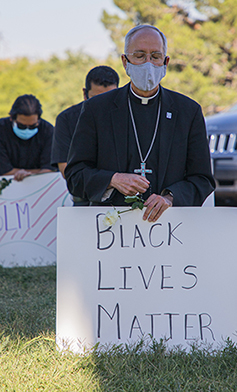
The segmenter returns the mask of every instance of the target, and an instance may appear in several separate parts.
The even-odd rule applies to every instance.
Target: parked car
[[[237,206],[237,102],[235,105],[226,110],[214,115],[205,117],[211,157],[213,165],[213,171],[216,182],[215,200],[215,204],[221,206]]]

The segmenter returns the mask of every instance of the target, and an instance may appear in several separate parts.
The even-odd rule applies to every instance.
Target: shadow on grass
[[[32,338],[42,333],[55,333],[56,313],[56,266],[49,266],[45,267],[26,267],[6,268],[0,267],[0,332],[4,332],[5,336],[9,334],[13,339],[16,335],[28,338]]]

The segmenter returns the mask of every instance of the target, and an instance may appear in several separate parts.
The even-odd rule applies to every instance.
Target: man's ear
[[[121,57],[124,69],[126,70],[127,62],[127,60],[124,54],[122,54]]]
[[[164,60],[164,65],[168,66],[170,58],[169,56],[166,56]]]
[[[88,98],[88,93],[86,88],[81,89],[83,90],[83,94],[84,100],[87,100]]]

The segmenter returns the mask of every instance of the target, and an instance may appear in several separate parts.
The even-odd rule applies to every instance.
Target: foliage
[[[55,342],[56,277],[56,266],[47,267],[9,268],[0,267],[0,392],[57,391],[117,392],[121,391],[136,392],[172,392],[177,391],[194,392],[208,392],[212,391],[225,392],[236,391],[237,379],[237,346],[228,338],[221,347],[215,349],[204,344],[200,346],[195,343],[188,351],[179,347],[168,348],[167,343],[163,341],[158,342],[149,338],[143,340],[133,345],[117,345],[101,346],[97,345],[89,352],[82,356],[73,354],[69,349],[63,353],[57,350]]]
[[[30,61],[26,58],[21,58],[13,60],[0,60],[0,117],[7,117],[14,101],[19,95],[28,94],[33,94],[40,100],[43,110],[43,118],[54,124],[56,116],[64,109],[83,100],[82,88],[85,86],[85,78],[90,69],[98,65],[105,65],[104,61],[99,61],[81,52],[75,53],[67,51],[63,60],[53,55],[49,60],[44,60]],[[110,66],[116,69],[118,73],[122,75],[126,81],[122,66],[119,60],[109,57],[106,61],[106,65]],[[121,84],[123,82],[121,77]]]
[[[137,209],[138,207],[141,211],[143,209],[144,205],[144,199],[143,199],[141,194],[138,194],[134,196],[125,196],[125,202],[129,204],[133,204],[131,206],[132,209]]]
[[[67,51],[63,59],[53,56],[47,60],[39,60],[31,61],[26,58],[17,58],[13,60],[0,60],[0,117],[7,116],[14,101],[20,95],[28,93],[36,95],[41,101],[43,108],[43,118],[54,124],[58,113],[70,106],[80,102],[83,98],[82,90],[84,86],[86,74],[94,66],[102,64],[111,66],[117,71],[120,77],[120,87],[130,80],[126,75],[119,57],[123,51],[125,34],[135,25],[141,23],[152,23],[164,32],[168,40],[168,53],[171,58],[167,74],[162,83],[166,87],[183,93],[198,101],[203,107],[204,114],[210,114],[220,110],[236,101],[237,77],[237,8],[234,0],[196,0],[196,7],[203,13],[207,14],[209,18],[207,21],[197,21],[191,20],[186,11],[177,6],[169,7],[164,0],[113,0],[119,11],[119,15],[111,15],[104,10],[102,18],[103,23],[115,45],[115,51],[110,54],[107,59],[99,60],[88,55],[82,51],[74,52]]]
[[[60,59],[54,56],[47,61],[40,60],[35,62],[31,62],[25,58],[12,61],[0,61],[0,116],[6,116],[9,112],[12,105],[17,96],[24,94],[33,94],[41,101],[43,108],[43,117],[54,124],[57,114],[66,107],[76,103],[83,97],[78,86],[83,86],[86,72],[95,64],[95,61],[82,53],[74,54],[67,52],[66,59]]]
[[[206,22],[191,20],[186,11],[177,6],[169,7],[163,0],[148,0],[144,2],[137,0],[114,0],[115,5],[125,13],[123,18],[103,12],[102,21],[105,27],[110,31],[110,35],[116,46],[117,53],[123,53],[124,37],[128,30],[137,24],[148,23],[156,26],[165,33],[168,41],[168,54],[171,58],[167,75],[162,83],[165,87],[173,89],[190,96],[202,105],[205,113],[211,113],[219,110],[236,100],[237,76],[237,9],[235,5],[235,0],[218,1],[214,0],[201,0],[196,2],[197,8],[203,13],[207,14],[209,18]]]
[[[12,180],[11,179],[7,180],[6,178],[2,178],[0,181],[0,195],[2,194],[2,190],[11,184]]]

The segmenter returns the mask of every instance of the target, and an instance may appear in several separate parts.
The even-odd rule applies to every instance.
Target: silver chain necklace
[[[134,133],[137,146],[141,162],[140,165],[140,169],[134,169],[134,173],[137,173],[144,177],[146,173],[152,173],[152,169],[146,169],[146,162],[153,147],[157,133],[160,115],[160,110],[161,106],[159,98],[158,107],[157,118],[154,132],[152,140],[149,148],[145,157],[146,158],[143,158],[139,141],[136,127],[132,110],[130,99],[129,95],[128,97],[128,101],[129,109],[131,117],[133,128]]]

